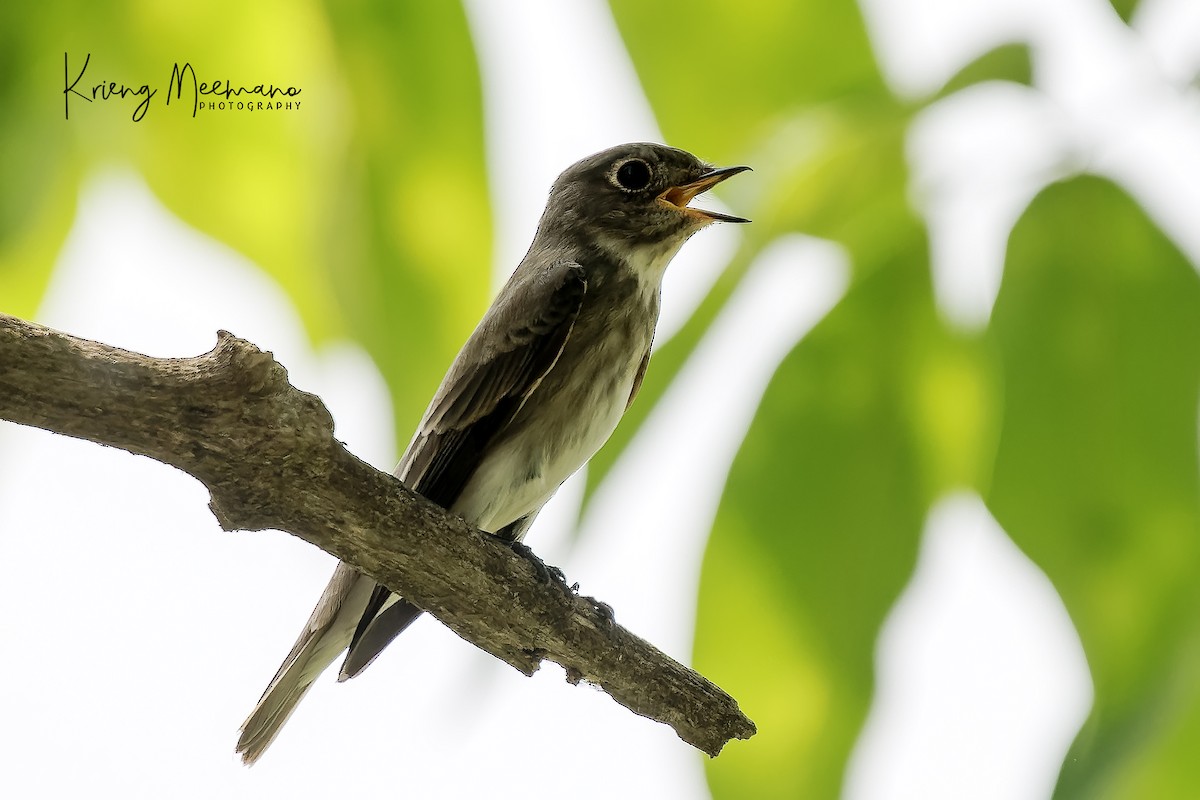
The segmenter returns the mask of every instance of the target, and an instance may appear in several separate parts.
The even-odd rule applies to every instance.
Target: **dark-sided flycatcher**
[[[688,238],[714,221],[744,222],[748,220],[688,206],[694,197],[747,167],[715,169],[684,151],[660,145],[643,143],[618,146],[588,157],[566,170],[555,182],[530,249],[451,365],[394,474],[407,486],[483,530],[517,542],[558,487],[603,445],[636,395],[648,363],[659,310],[661,282],[667,265]],[[341,562],[294,646],[241,729],[237,750],[247,764],[258,760],[315,679],[348,648],[339,679],[357,676],[422,610]]]

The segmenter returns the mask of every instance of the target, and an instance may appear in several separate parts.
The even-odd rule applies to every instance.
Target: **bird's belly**
[[[610,437],[626,408],[632,387],[636,365],[628,365],[608,380],[592,375],[584,376],[557,390],[550,402],[539,403],[536,395],[531,397],[518,432],[498,443],[476,470],[452,509],[484,531],[494,532],[537,510],[550,499],[561,484],[584,464]]]

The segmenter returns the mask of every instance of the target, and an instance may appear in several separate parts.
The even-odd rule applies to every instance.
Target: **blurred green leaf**
[[[71,221],[80,178],[102,165],[125,164],[135,167],[162,201],[184,221],[226,243],[265,269],[290,296],[315,342],[350,336],[367,348],[393,391],[399,445],[404,443],[449,362],[483,311],[489,293],[491,233],[485,179],[480,79],[463,11],[457,4],[316,3],[311,0],[172,6],[134,1],[102,4],[50,0],[42,5],[8,4],[0,15],[0,93],[6,112],[0,119],[0,165],[8,179],[0,190],[0,299],[6,311],[32,316]],[[277,111],[228,108],[194,110],[190,72],[182,96],[168,94],[174,66],[194,69],[197,82],[298,87],[297,109]],[[132,120],[137,97],[90,102],[78,97],[64,120],[64,51],[85,95],[96,84],[149,85],[156,93],[141,122]],[[227,100],[216,94],[200,101]]]
[[[852,260],[853,280],[846,298],[795,348],[774,377],[730,475],[703,567],[695,648],[696,667],[728,686],[759,725],[759,735],[708,764],[713,797],[835,797],[871,699],[873,654],[880,625],[910,576],[928,503],[953,487],[983,485],[989,480],[999,418],[997,364],[985,342],[949,333],[934,309],[924,228],[907,204],[902,115],[876,108],[877,117],[857,107],[838,116],[828,108],[816,112],[793,142],[826,142],[825,149],[784,166],[760,213],[768,235],[793,228],[813,232],[845,245]]]
[[[1197,691],[1195,676],[1200,673],[1200,632],[1184,630],[1178,658],[1162,694],[1162,701],[1149,721],[1161,725],[1158,731],[1150,730],[1146,738],[1148,746],[1135,758],[1128,760],[1096,796],[1103,798],[1166,798],[1187,796],[1196,785],[1197,775],[1195,755],[1200,744],[1200,697]]]
[[[1001,524],[1057,586],[1083,641],[1096,689],[1095,707],[1064,765],[1057,796],[1065,798],[1183,796],[1194,787],[1200,660],[1200,474],[1197,467],[1197,414],[1200,380],[1200,281],[1191,265],[1125,194],[1097,178],[1080,178],[1048,188],[1034,201],[1013,232],[992,328],[1004,361],[1004,417],[990,504]],[[1168,792],[1144,792],[1156,779],[1132,780],[1144,759],[1165,757],[1151,748],[1173,729],[1189,732],[1184,751],[1193,780]]]
[[[62,74],[62,51],[45,45],[55,34],[54,18],[40,5],[7,2],[0,9],[0,110],[0,174],[5,177],[0,183],[0,308],[10,314],[32,317],[49,279],[51,268],[74,217],[79,165],[70,145],[70,136],[63,119],[62,95],[46,86]]]
[[[152,82],[160,91],[142,123],[112,118],[111,109],[86,109],[90,117],[74,127],[86,139],[101,120],[93,119],[100,113],[120,127],[93,159],[110,158],[115,154],[131,159],[157,196],[186,222],[236,249],[267,271],[290,296],[312,336],[318,341],[346,334],[346,320],[336,301],[323,259],[323,238],[334,164],[344,133],[338,126],[319,122],[331,109],[342,112],[333,78],[333,56],[319,7],[311,2],[272,1],[177,8],[129,3],[127,32],[113,32],[115,39],[129,39],[119,61],[113,52],[95,53],[95,76],[102,76],[111,62],[121,64],[123,73]],[[190,73],[185,73],[182,95],[168,92],[175,65],[183,72],[190,64],[198,82],[224,81],[234,86],[263,84],[300,88],[299,96],[279,99],[301,104],[292,111],[246,111],[217,94],[199,98],[199,102],[225,102],[226,109],[201,108],[193,115],[194,95]],[[73,48],[72,56],[86,52],[86,39]]]
[[[477,64],[462,8],[458,4],[406,2],[327,3],[337,51],[349,87],[344,112],[353,122],[346,154],[335,164],[340,177],[331,202],[323,256],[355,339],[366,345],[392,389],[400,447],[405,445],[450,362],[487,307],[491,284],[491,227],[485,173],[481,90]]]
[[[911,574],[925,510],[932,490],[928,474],[912,467],[923,460],[913,431],[913,372],[939,334],[932,311],[924,244],[915,225],[888,263],[879,265],[801,342],[776,373],[732,469],[702,568],[694,658],[697,668],[730,690],[760,729],[750,742],[734,744],[707,765],[714,798],[837,797],[849,755],[871,702],[874,645],[880,625]]]
[[[936,98],[944,97],[973,85],[989,81],[1005,81],[1028,86],[1032,84],[1032,66],[1029,45],[1022,43],[1014,43],[998,47],[984,54],[967,65],[951,78],[941,90],[936,94]]]
[[[878,71],[857,4],[851,0],[808,1],[772,0],[753,3],[732,3],[711,0],[647,3],[634,0],[611,0],[613,14],[668,141],[712,159],[728,161],[747,152],[747,144],[771,136],[780,122],[809,106],[850,99],[892,101]]]
[[[271,83],[320,90],[317,75],[328,72],[328,48],[322,46],[320,20],[311,3],[268,2],[252,4],[227,3],[185,8],[133,2],[100,4],[50,0],[39,5],[9,4],[5,52],[14,69],[4,71],[6,112],[0,135],[20,140],[18,146],[5,148],[8,197],[0,202],[0,232],[6,294],[19,291],[26,313],[31,313],[72,218],[80,179],[99,166],[132,165],[139,171],[163,201],[188,222],[230,244],[267,268],[293,297],[318,336],[338,329],[339,313],[324,299],[331,293],[314,276],[315,198],[321,195],[322,143],[308,140],[303,117],[278,112],[210,111],[193,116],[191,91],[167,107],[172,68],[191,64],[202,81],[226,80],[238,86]],[[114,85],[136,89],[144,85],[155,92],[139,122],[133,119],[139,96],[89,99],[95,87]],[[68,84],[76,88],[69,97],[63,93]]]
[[[1124,22],[1129,23],[1138,7],[1141,0],[1109,0],[1109,3]]]

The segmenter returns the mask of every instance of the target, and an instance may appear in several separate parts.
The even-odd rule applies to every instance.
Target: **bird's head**
[[[543,233],[571,236],[599,244],[607,249],[637,250],[645,248],[673,252],[692,234],[715,221],[744,223],[746,219],[690,206],[695,197],[731,176],[750,169],[744,166],[717,169],[685,151],[654,143],[633,143],[614,147],[585,158],[564,171],[553,185],[540,227]]]

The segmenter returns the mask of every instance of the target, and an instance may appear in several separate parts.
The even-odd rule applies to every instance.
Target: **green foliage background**
[[[1017,44],[983,55],[932,98],[901,103],[881,77],[858,7],[851,0],[655,3],[613,0],[612,10],[666,137],[719,163],[751,163],[757,179],[729,185],[731,206],[754,219],[740,249],[689,324],[660,351],[638,404],[589,474],[592,488],[601,481],[764,246],[783,233],[800,232],[841,243],[852,257],[853,281],[843,301],[784,359],[731,471],[709,545],[700,592],[694,664],[738,697],[761,731],[708,764],[715,798],[835,797],[872,698],[874,646],[882,621],[911,574],[924,518],[937,497],[964,486],[978,491],[1008,534],[1054,581],[1081,636],[1095,683],[1095,705],[1061,772],[1059,798],[1183,797],[1196,784],[1200,731],[1200,477],[1197,466],[1197,415],[1200,381],[1200,289],[1195,268],[1117,185],[1094,177],[1076,177],[1044,189],[1014,227],[993,319],[970,335],[948,327],[933,304],[926,227],[910,206],[904,140],[915,114],[940,97],[985,79],[1033,84],[1029,50]],[[5,3],[0,18],[0,310],[32,318],[73,214],[80,180],[99,164],[131,162],[174,213],[261,264],[293,298],[315,343],[348,336],[367,348],[390,385],[402,440],[488,300],[490,241],[479,72],[463,12],[456,4],[268,2],[168,5],[129,1],[104,3]],[[69,124],[56,97],[64,52],[93,55],[88,78],[164,83],[181,53],[198,68],[302,86],[319,114],[208,115],[201,121],[157,105],[136,125],[112,104],[74,103]],[[697,45],[718,69],[680,71],[680,54]],[[1127,21],[1136,3],[1113,4]],[[684,46],[663,47],[662,31]]]

